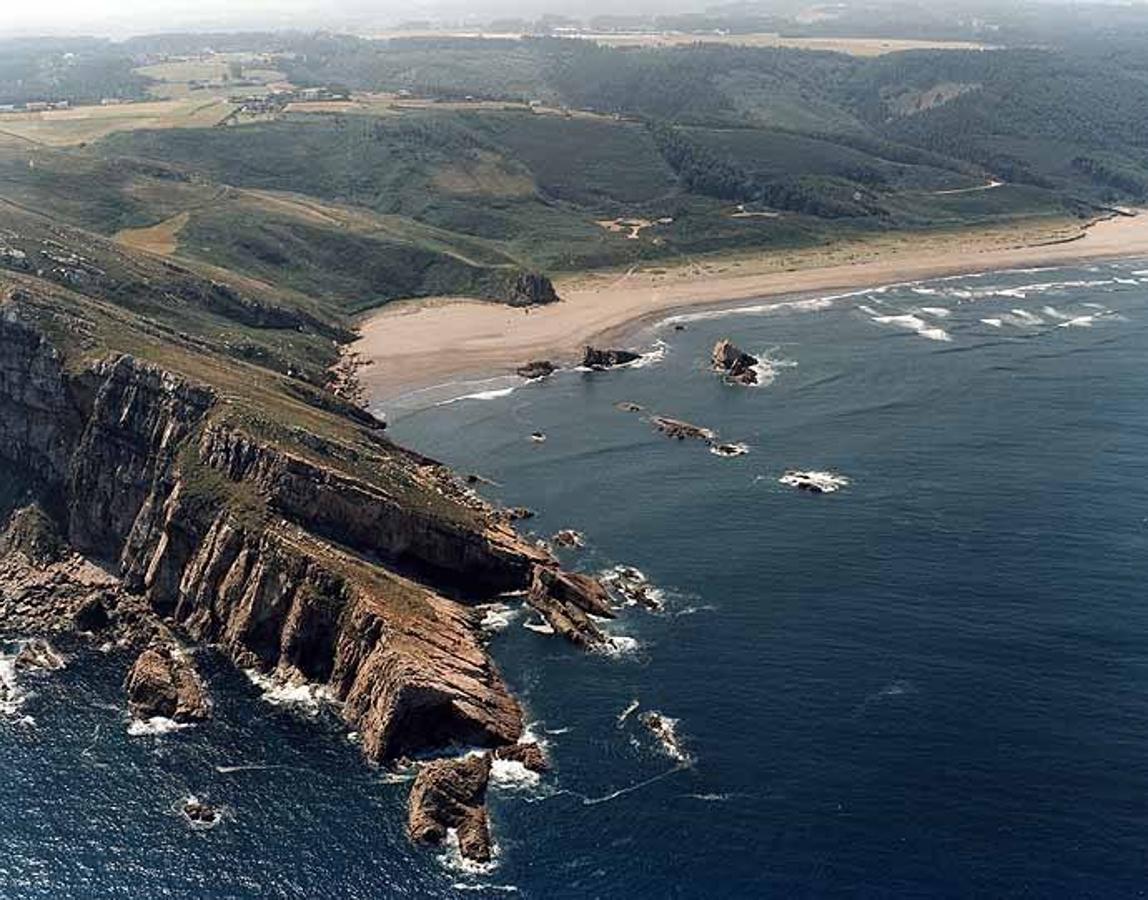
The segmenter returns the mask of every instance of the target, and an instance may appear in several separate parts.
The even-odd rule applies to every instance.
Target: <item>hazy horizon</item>
[[[617,11],[607,4],[583,4],[573,11],[564,0],[489,0],[480,6],[456,0],[417,0],[413,3],[381,4],[362,0],[229,0],[53,0],[47,3],[24,6],[7,11],[0,21],[0,36],[69,36],[88,35],[121,38],[139,34],[180,31],[283,29],[287,28],[369,31],[421,19],[479,23],[497,17],[515,16],[534,17],[548,13],[567,13],[577,17]],[[694,2],[666,3],[655,0],[638,0],[626,9],[632,14],[697,11],[711,4]]]

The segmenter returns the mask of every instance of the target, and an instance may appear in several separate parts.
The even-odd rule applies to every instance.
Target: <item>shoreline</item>
[[[443,385],[515,377],[514,368],[534,359],[547,359],[564,366],[577,360],[585,343],[621,343],[650,325],[674,315],[702,308],[756,301],[782,303],[820,293],[859,291],[885,285],[1011,269],[1066,265],[1108,259],[1148,257],[1148,215],[1142,214],[1118,215],[1089,222],[1030,222],[1004,229],[959,232],[901,233],[872,240],[844,242],[826,247],[722,257],[709,257],[685,264],[636,266],[625,273],[588,272],[559,280],[556,286],[563,301],[543,307],[516,308],[470,298],[442,297],[391,303],[361,319],[359,339],[348,348],[363,361],[358,378],[373,409]]]

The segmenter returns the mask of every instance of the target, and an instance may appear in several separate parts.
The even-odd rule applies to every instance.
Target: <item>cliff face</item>
[[[524,543],[472,498],[467,515],[451,515],[454,489],[428,461],[398,455],[393,491],[252,436],[223,415],[228,403],[213,390],[122,354],[70,371],[45,335],[22,320],[14,303],[0,307],[0,458],[31,472],[39,490],[62,497],[66,516],[59,528],[73,549],[102,563],[122,580],[124,622],[155,616],[193,639],[217,644],[239,665],[327,686],[350,726],[360,732],[365,753],[379,761],[458,744],[493,746],[513,743],[522,732],[522,713],[478,640],[475,614],[466,601],[530,586],[536,568],[554,562]]]

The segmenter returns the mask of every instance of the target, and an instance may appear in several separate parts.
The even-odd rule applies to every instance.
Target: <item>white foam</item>
[[[669,345],[665,342],[661,340],[656,340],[652,349],[640,355],[639,358],[616,368],[623,368],[638,369],[647,367],[662,362],[666,357],[668,353]]]
[[[984,318],[979,321],[985,324],[989,325],[993,327],[1000,328],[1004,325],[1000,318]]]
[[[765,387],[771,385],[776,379],[782,369],[796,368],[799,364],[795,361],[774,356],[772,349],[756,354],[758,361],[752,368],[758,378],[754,387]]]
[[[548,622],[542,621],[528,621],[523,623],[523,627],[529,630],[546,635],[550,635],[554,634],[554,629]]]
[[[951,337],[944,329],[931,325],[924,320],[915,315],[909,314],[899,315],[880,315],[872,316],[872,321],[878,324],[892,325],[910,330],[927,339],[937,341],[951,341]]]
[[[452,889],[463,892],[475,891],[476,892],[490,892],[513,893],[519,892],[519,887],[512,885],[503,885],[487,883],[476,883],[470,884],[462,882],[456,882],[451,885]]]
[[[1015,308],[1010,311],[1013,318],[1026,325],[1040,325],[1045,324],[1042,318],[1026,310],[1018,308]]]
[[[1050,305],[1046,305],[1042,307],[1042,312],[1047,316],[1055,320],[1062,321],[1066,321],[1072,318],[1071,316],[1060,312]]]
[[[617,717],[617,722],[620,727],[623,724],[629,716],[635,712],[640,707],[640,702],[638,699],[634,699]]]
[[[337,705],[337,701],[327,687],[303,681],[299,682],[290,681],[274,675],[265,674],[253,669],[248,669],[243,672],[252,683],[262,690],[262,700],[272,705],[293,707],[311,714],[317,714],[323,706]]]
[[[484,863],[467,859],[462,855],[456,829],[448,829],[443,853],[437,857],[440,863],[449,870],[474,875],[488,875],[497,869],[497,845],[492,845],[492,858],[490,862]]]
[[[1091,327],[1096,319],[1096,315],[1083,315],[1067,319],[1058,323],[1058,327]]]
[[[635,655],[640,648],[640,643],[633,637],[622,635],[606,635],[606,640],[604,644],[595,647],[595,652],[613,658],[620,658]]]
[[[951,310],[944,307],[922,306],[919,311],[927,315],[930,315],[939,318],[948,318],[951,314]]]
[[[521,607],[516,608],[503,603],[496,603],[479,607],[483,612],[483,617],[480,622],[480,627],[487,632],[496,632],[504,630],[509,627],[513,620],[521,611]]]
[[[750,449],[748,445],[743,443],[727,443],[725,444],[711,444],[709,448],[709,452],[720,457],[736,457],[745,455],[749,453]]]
[[[508,396],[514,392],[515,386],[510,387],[480,391],[441,401],[435,404],[438,407],[447,406],[459,402],[467,400],[491,400]]]
[[[0,692],[4,698],[0,705],[0,713],[6,716],[12,716],[20,709],[26,699],[26,694],[22,691],[17,682],[15,663],[15,656],[0,657]]]
[[[706,802],[725,802],[730,799],[730,795],[726,793],[706,793],[702,794],[694,793],[685,795],[690,798]]]
[[[537,788],[541,781],[541,775],[527,768],[522,762],[514,760],[499,759],[495,756],[492,760],[490,777],[491,783],[498,789],[506,791],[531,791]]]
[[[868,292],[863,291],[858,293],[787,301],[782,301],[746,306],[725,308],[680,314],[668,317],[660,321],[658,326],[681,324],[725,318],[730,316],[749,315],[766,315],[790,312],[808,312],[821,311],[832,307],[837,299],[852,296],[859,296]]]
[[[793,470],[786,473],[778,479],[779,483],[796,488],[800,488],[822,493],[832,493],[849,484],[850,480],[846,477],[837,473],[826,471],[801,471]]]
[[[131,736],[151,736],[167,734],[190,727],[188,723],[180,723],[166,717],[158,716],[143,720],[134,720],[128,725],[127,733]]]

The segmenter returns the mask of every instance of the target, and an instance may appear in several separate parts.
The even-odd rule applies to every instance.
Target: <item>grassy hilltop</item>
[[[1085,216],[1108,204],[1138,202],[1148,195],[1148,86],[1131,62],[1054,49],[918,50],[865,57],[793,48],[714,45],[612,48],[581,40],[428,38],[374,41],[327,34],[141,38],[123,45],[94,42],[70,48],[28,45],[0,76],[12,98],[19,65],[40,75],[38,95],[92,101],[71,79],[98,64],[117,99],[168,98],[43,113],[0,113],[0,198],[135,247],[303,297],[343,316],[401,297],[458,294],[503,300],[518,274],[672,262],[705,253],[788,249],[885,232],[996,224],[1029,217]],[[248,114],[242,96],[276,88],[325,85],[352,92],[350,99],[290,103]]]

